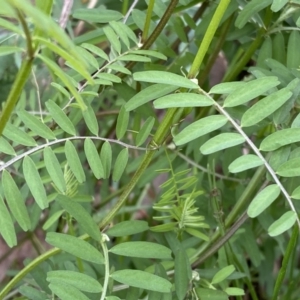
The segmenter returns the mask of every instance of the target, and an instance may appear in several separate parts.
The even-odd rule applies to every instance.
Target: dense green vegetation
[[[0,99],[1,103],[0,128],[0,233],[2,237],[0,260],[0,299],[65,300],[79,299],[136,300],[198,299],[202,300],[249,299],[299,299],[299,251],[300,147],[300,54],[300,0],[247,0],[194,1],[188,0],[108,1],[68,1],[36,0],[34,4],[24,0],[0,0]]]

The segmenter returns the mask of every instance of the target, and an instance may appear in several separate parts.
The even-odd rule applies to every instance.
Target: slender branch
[[[125,24],[132,11],[136,5],[137,5],[139,0],[134,0],[134,1],[127,12],[123,20],[124,25]],[[124,1],[123,5],[127,3],[128,5],[128,0],[126,3],[125,0]]]

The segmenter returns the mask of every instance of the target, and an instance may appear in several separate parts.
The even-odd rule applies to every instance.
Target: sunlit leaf
[[[208,133],[220,128],[220,127],[224,126],[227,122],[228,121],[226,117],[222,115],[214,115],[206,117],[205,117],[197,121],[196,121],[189,125],[185,128],[178,134],[174,137],[174,142],[177,146],[182,145],[195,139]]]
[[[268,186],[258,193],[255,197],[251,202],[248,208],[247,212],[249,216],[249,217],[254,218],[258,216],[260,214],[267,208],[276,200],[280,193],[280,189],[278,185],[274,184]]]
[[[35,140],[30,136],[22,130],[13,125],[9,123],[7,123],[3,131],[3,135],[8,139],[12,140],[12,141],[25,146],[34,146],[37,144]]]
[[[276,173],[281,176],[286,177],[291,177],[300,176],[300,158],[293,158],[283,163],[276,169]]]
[[[79,8],[74,11],[73,16],[74,18],[84,20],[88,22],[99,23],[107,23],[111,21],[115,21],[119,20],[124,17],[123,16],[120,12],[114,10],[110,10],[102,8],[96,8],[92,9],[88,8]]]
[[[3,56],[4,56],[15,53],[22,52],[25,50],[23,49],[18,47],[12,46],[1,46],[0,49],[0,57]]]
[[[293,211],[289,211],[285,213],[268,228],[268,234],[273,237],[273,236],[277,236],[281,234],[289,229],[293,226],[297,219],[297,214]]]
[[[121,56],[116,59],[119,61],[128,61],[145,62],[151,62],[151,59],[149,57],[133,54],[126,54],[128,55]]]
[[[132,235],[138,233],[143,232],[149,229],[148,224],[146,221],[136,220],[132,220],[130,221],[125,221],[117,223],[112,227],[107,230],[106,233],[107,235],[112,236],[118,237],[121,236]]]
[[[109,58],[107,54],[100,48],[96,46],[91,44],[84,43],[80,45],[82,46],[80,47],[82,47],[88,50],[98,56],[102,58],[107,61],[109,60]]]
[[[232,265],[228,265],[217,272],[214,276],[211,283],[214,284],[219,283],[223,281],[228,277],[235,271],[235,267]]]
[[[253,168],[263,165],[263,161],[258,157],[257,156],[252,154],[247,154],[249,155],[244,155],[239,157],[232,162],[229,166],[228,168],[231,173],[237,173]]]
[[[75,300],[73,299],[80,300],[89,300],[89,298],[78,289],[75,287],[71,285],[61,283],[57,282],[54,282],[49,284],[49,287],[53,293],[57,295],[61,300]]]
[[[239,288],[231,287],[229,287],[225,289],[225,292],[230,296],[241,296],[245,295],[245,293],[243,289]]]
[[[14,155],[16,154],[13,147],[10,144],[5,138],[1,137],[0,138],[0,152],[2,152],[9,155]]]
[[[235,82],[228,82],[220,83],[214,86],[210,89],[209,94],[228,94],[232,93],[237,90],[243,88],[241,87],[245,87],[247,83],[242,81],[239,81]]]

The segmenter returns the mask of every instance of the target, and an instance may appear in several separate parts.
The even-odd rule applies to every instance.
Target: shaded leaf
[[[132,221],[124,221],[116,224],[112,227],[107,230],[106,233],[107,235],[112,236],[118,237],[122,236],[131,235],[138,233],[143,232],[149,229],[148,224],[146,221],[134,220],[130,220]]]
[[[227,300],[229,299],[227,294],[224,292],[219,290],[215,290],[206,288],[195,288],[196,293],[198,297],[202,300]]]
[[[84,20],[88,22],[99,23],[107,23],[111,21],[115,21],[119,20],[123,18],[123,15],[119,12],[114,10],[110,10],[102,8],[96,8],[92,9],[88,8],[79,8],[74,11],[73,16],[74,18]]]
[[[2,152],[9,155],[16,155],[16,154],[13,147],[10,144],[5,138],[1,137],[0,138],[0,152]]]
[[[67,140],[65,144],[65,154],[69,165],[71,170],[75,176],[79,183],[83,183],[86,180],[84,171],[76,149],[72,142],[68,140]]]
[[[149,57],[133,54],[127,54],[123,56],[120,56],[116,59],[119,61],[128,61],[145,62],[151,62],[151,59]]]
[[[57,295],[61,300],[75,300],[73,299],[80,300],[89,300],[89,298],[85,295],[78,289],[75,287],[71,285],[59,283],[58,282],[54,282],[49,284],[49,287],[53,293]]]
[[[129,53],[142,55],[146,55],[150,56],[163,60],[167,60],[167,57],[163,54],[162,53],[157,51],[151,50],[137,49],[139,50],[133,50],[129,51]]]
[[[160,259],[172,259],[171,252],[171,250],[166,247],[162,245],[149,242],[139,241],[134,241],[132,242],[126,242],[118,244],[112,247],[109,251],[110,252],[119,255],[131,257],[147,258]]]
[[[154,101],[154,107],[157,109],[169,108],[174,107],[202,107],[209,106],[213,105],[214,101],[209,98],[203,95],[192,93],[173,93],[175,94],[168,95],[160,98]]]
[[[258,157],[257,156],[252,154],[247,154],[249,155],[244,155],[236,159],[230,164],[228,168],[231,173],[237,173],[253,168],[263,165],[263,161]]]
[[[237,133],[222,133],[210,139],[201,146],[200,149],[201,152],[206,155],[209,154],[238,145],[244,143],[245,141],[244,137]]]
[[[48,230],[62,215],[65,211],[66,210],[61,210],[57,211],[52,215],[49,217],[48,218],[46,222],[44,224],[42,228],[44,229],[42,230]]]
[[[12,177],[5,169],[2,174],[2,186],[4,191],[4,195],[6,199],[6,201],[11,212],[15,219],[23,230],[24,231],[28,231],[31,227],[31,222],[26,207],[25,202],[19,189]]]
[[[214,86],[210,89],[209,94],[228,94],[232,93],[238,89],[242,89],[241,88],[246,86],[246,84],[249,84],[242,81],[239,81],[235,82],[228,82],[220,83]]]
[[[79,290],[91,293],[98,293],[102,291],[102,287],[100,283],[96,280],[90,276],[86,275],[86,274],[73,271],[63,270],[58,270],[56,271],[51,271],[47,273],[47,281],[51,283],[60,283],[68,285],[71,285],[79,289]]]
[[[36,141],[30,136],[19,128],[9,123],[7,123],[3,131],[3,135],[7,138],[18,144],[20,144],[26,146],[36,146]]]
[[[78,203],[67,197],[63,195],[58,195],[57,197],[57,201],[63,209],[65,209],[70,215],[76,219],[80,227],[90,236],[97,241],[101,240],[102,236],[98,227],[96,223],[89,212],[88,212]]]
[[[299,68],[300,64],[300,59],[298,54],[297,56],[297,54],[299,50],[300,39],[300,35],[298,31],[294,30],[296,31],[292,31],[289,38],[287,48],[287,60],[286,64],[288,68]]]
[[[129,112],[127,112],[124,106],[122,106],[119,113],[117,120],[116,129],[116,135],[119,140],[124,136],[126,132],[128,127],[129,117]]]
[[[127,285],[144,289],[149,290],[157,291],[159,292],[166,293],[170,292],[172,284],[167,280],[163,278],[153,274],[146,272],[138,270],[131,270],[127,269],[129,270],[121,270],[113,272],[110,276],[110,277],[119,282]]]
[[[185,231],[191,235],[200,239],[208,242],[209,241],[209,237],[200,231],[196,229],[192,228],[185,228]]]
[[[283,163],[276,169],[276,173],[281,176],[285,177],[289,177],[300,176],[300,158],[293,158]]]
[[[88,50],[98,56],[102,58],[107,61],[109,61],[109,58],[107,54],[100,48],[92,44],[83,43],[82,45],[81,43],[81,47],[82,47]]]
[[[292,211],[289,211],[284,214],[277,220],[268,228],[268,234],[273,237],[281,234],[289,229],[293,226],[297,219],[297,215],[296,213]]]
[[[229,287],[225,289],[225,291],[228,295],[233,296],[241,296],[245,295],[245,293],[243,289],[239,288],[231,287]]]
[[[52,232],[47,234],[46,238],[46,242],[64,251],[84,260],[92,262],[98,264],[103,264],[104,260],[103,256],[97,249],[87,242],[79,238],[65,234]]]
[[[116,159],[116,160],[113,171],[112,176],[113,181],[119,181],[127,165],[128,161],[128,148],[123,148],[125,149],[121,150]]]
[[[248,208],[247,212],[249,216],[249,217],[254,218],[258,216],[260,214],[274,202],[280,194],[280,189],[278,185],[274,184],[268,186],[258,193],[255,197],[251,202]]]
[[[228,277],[235,271],[235,267],[232,265],[228,265],[217,272],[214,276],[212,280],[211,284],[215,284],[219,283],[223,281]]]
[[[199,89],[199,86],[191,80],[182,76],[168,72],[162,71],[143,71],[141,72],[135,72],[133,75],[133,80],[138,81],[156,83],[167,84],[179,87],[183,87],[191,89]]]
[[[148,117],[147,119],[140,130],[136,136],[136,145],[139,146],[143,144],[150,135],[150,133],[154,125],[155,121],[156,120],[152,117]]]
[[[104,171],[102,163],[99,155],[95,145],[93,141],[89,138],[86,138],[84,144],[84,149],[87,160],[92,171],[94,175],[97,179],[103,178],[104,176]]]
[[[107,27],[103,27],[103,31],[112,47],[118,54],[121,52],[121,44],[118,38],[118,37],[111,27],[105,26]]]
[[[110,143],[106,141],[103,145],[101,149],[100,156],[101,161],[103,166],[104,174],[103,178],[105,179],[109,177],[110,175],[111,168],[112,162],[112,151]]]
[[[226,124],[228,120],[225,116],[221,115],[214,115],[206,117],[205,117],[189,125],[185,128],[178,134],[174,137],[174,142],[177,146],[182,145],[197,138],[215,130],[218,129]]]
[[[23,49],[18,47],[12,46],[1,46],[0,49],[0,57],[3,56],[20,52],[22,52],[25,50]]]
[[[23,173],[27,184],[30,190],[33,197],[40,208],[43,209],[47,208],[49,206],[47,197],[45,189],[42,180],[35,164],[30,157],[26,156],[23,160]]]
[[[88,128],[91,132],[92,133],[97,136],[99,130],[98,121],[93,109],[90,105],[87,105],[87,109],[83,111],[82,110],[83,117]]]

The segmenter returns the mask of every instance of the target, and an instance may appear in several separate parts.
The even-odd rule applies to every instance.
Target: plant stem
[[[149,0],[149,2],[147,10],[146,18],[142,35],[142,42],[146,41],[149,32],[151,20],[153,8],[154,6],[155,0]]]
[[[101,245],[103,252],[104,257],[105,273],[104,281],[103,286],[102,292],[100,300],[104,300],[106,297],[107,289],[109,281],[109,275],[110,277],[109,270],[109,262],[108,251],[107,247],[106,242],[108,238],[104,233],[102,239],[101,244]]]
[[[226,10],[230,2],[230,0],[221,0],[217,8],[207,29],[201,44],[194,60],[188,75],[189,78],[194,78],[196,77],[204,58],[206,54],[217,29]]]

